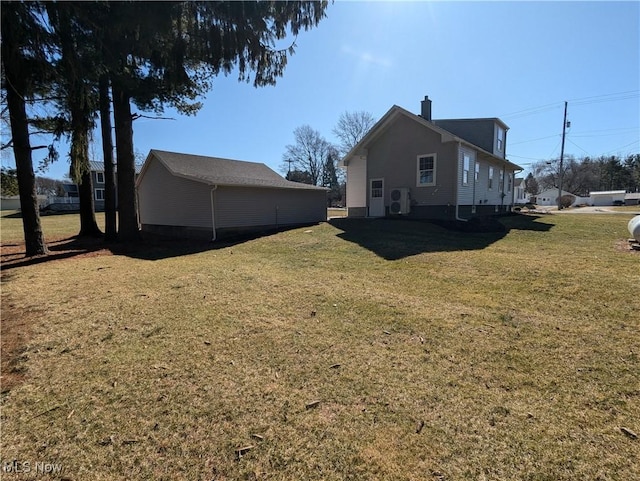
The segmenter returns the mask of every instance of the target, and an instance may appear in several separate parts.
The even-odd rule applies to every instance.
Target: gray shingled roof
[[[325,188],[286,180],[274,171],[264,164],[260,163],[178,153],[163,151],[152,149],[149,154],[154,156],[174,175],[213,185],[227,185],[253,187],[269,187],[289,189],[320,190],[328,190]]]
[[[90,171],[97,172],[104,172],[104,162],[90,161],[89,162]],[[140,166],[136,164],[135,167],[135,174],[139,174],[141,170],[141,166]],[[117,165],[114,165],[114,168],[117,172]]]

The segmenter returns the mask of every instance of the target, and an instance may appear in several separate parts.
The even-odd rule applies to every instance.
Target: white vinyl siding
[[[366,166],[366,159],[361,157],[355,157],[349,161],[347,168],[346,203],[347,208],[365,208],[367,205],[367,189]]]
[[[476,152],[472,149],[465,146],[460,146],[458,160],[458,194],[457,205],[472,205],[474,202],[474,190],[477,188],[470,177],[473,171],[475,176]]]

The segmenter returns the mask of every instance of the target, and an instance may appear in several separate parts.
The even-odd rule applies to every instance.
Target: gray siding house
[[[136,181],[141,229],[145,231],[180,237],[215,239],[222,235],[243,231],[272,229],[285,226],[312,224],[327,220],[327,189],[286,180],[262,163],[249,162],[155,150],[151,150]]]
[[[467,220],[475,216],[495,215],[510,211],[514,203],[514,174],[523,169],[506,159],[506,133],[509,127],[496,118],[431,120],[431,101],[426,97],[423,101],[420,116],[395,105],[381,118],[341,162],[341,166],[347,170],[347,205],[349,217],[381,217],[391,215],[401,215],[418,218],[449,220]]]

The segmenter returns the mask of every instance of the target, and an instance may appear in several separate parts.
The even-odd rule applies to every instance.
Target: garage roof
[[[180,153],[170,152],[152,149],[150,151],[138,181],[143,177],[147,165],[153,156],[160,161],[173,175],[212,185],[221,185],[253,187],[312,190],[329,190],[325,188],[297,182],[288,181],[264,164],[260,163]]]

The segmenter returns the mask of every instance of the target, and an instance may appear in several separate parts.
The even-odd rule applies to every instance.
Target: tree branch
[[[134,121],[140,118],[145,118],[155,120],[177,120],[174,118],[167,117],[149,116],[137,113],[134,114],[132,114],[132,120]]]

